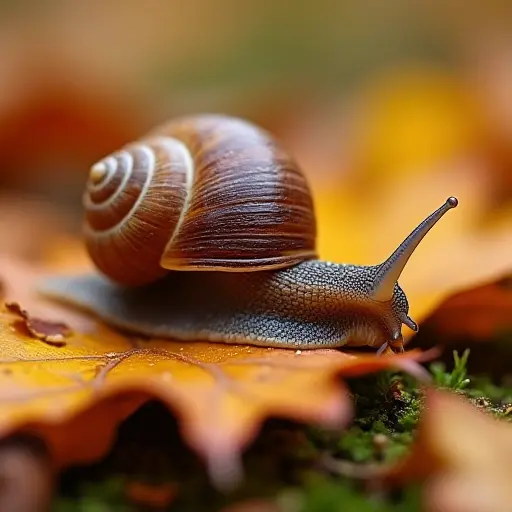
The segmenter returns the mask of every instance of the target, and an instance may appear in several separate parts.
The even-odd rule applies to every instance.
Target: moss
[[[384,372],[378,375],[363,377],[348,382],[350,386],[356,408],[356,416],[352,426],[327,447],[334,456],[343,458],[355,462],[392,461],[404,455],[414,438],[414,433],[421,411],[421,395],[414,380],[391,372]]]

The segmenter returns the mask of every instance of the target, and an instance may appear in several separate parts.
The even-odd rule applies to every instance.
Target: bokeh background
[[[447,195],[474,190],[467,198],[479,203],[472,220],[484,223],[511,204],[512,185],[512,2],[496,0],[478,1],[434,0],[427,2],[361,0],[348,2],[331,0],[74,0],[1,0],[0,9],[0,233],[10,233],[0,241],[0,250],[16,252],[29,257],[42,247],[49,224],[75,234],[81,222],[81,195],[91,163],[171,116],[200,112],[222,112],[245,117],[274,132],[297,158],[310,179],[323,219],[340,227],[340,239],[357,235],[342,227],[351,224],[345,213],[359,206],[375,218],[390,213],[389,204],[399,204],[402,210],[394,209],[382,226],[391,226],[397,214],[414,204],[425,214],[431,210],[433,195],[421,192],[431,187],[441,202]],[[384,228],[371,239],[376,248],[388,234]],[[410,229],[420,218],[405,218],[401,231]],[[351,198],[342,209],[336,210],[337,198]],[[389,243],[378,256],[389,253]]]

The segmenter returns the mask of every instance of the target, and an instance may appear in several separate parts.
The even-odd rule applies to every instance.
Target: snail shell
[[[315,257],[316,227],[312,197],[306,180],[299,167],[268,133],[246,121],[217,115],[203,115],[178,119],[160,126],[138,141],[131,143],[92,166],[84,196],[85,218],[84,232],[86,247],[97,268],[112,280],[124,285],[143,285],[161,278],[170,270],[209,270],[241,272],[283,268]]]

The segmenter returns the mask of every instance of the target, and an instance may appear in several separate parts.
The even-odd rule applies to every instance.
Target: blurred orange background
[[[196,112],[222,112],[247,118],[273,131],[288,147],[308,174],[321,209],[337,194],[361,192],[366,206],[374,204],[373,198],[387,191],[388,201],[421,202],[417,192],[404,195],[411,177],[446,175],[447,190],[437,190],[440,202],[452,192],[460,174],[470,175],[474,187],[485,190],[479,214],[510,207],[512,192],[512,3],[500,1],[478,2],[443,1],[421,2],[367,0],[347,3],[331,0],[214,0],[121,0],[0,1],[0,174],[2,225],[44,222],[45,217],[75,233],[81,218],[81,195],[91,163],[171,116]],[[3,241],[2,249],[18,242],[29,255],[39,240],[33,233],[25,241]],[[411,229],[420,218],[403,223]],[[433,204],[421,206],[425,215]],[[389,197],[394,189],[401,196]]]

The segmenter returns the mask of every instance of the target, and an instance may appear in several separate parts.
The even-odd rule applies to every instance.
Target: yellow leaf
[[[101,325],[90,324],[87,335],[76,328],[76,316],[61,316],[65,310],[56,305],[40,307],[42,303],[28,291],[22,291],[24,280],[8,287],[9,300],[20,300],[17,291],[26,299],[30,317],[40,316],[43,310],[51,321],[65,321],[71,330],[63,346],[55,347],[19,329],[19,313],[5,310],[0,319],[0,437],[19,430],[41,435],[48,443],[57,466],[97,459],[110,447],[117,424],[147,400],[156,398],[168,405],[178,416],[184,438],[206,461],[211,474],[219,485],[233,483],[240,474],[240,452],[255,436],[262,421],[269,416],[281,416],[300,421],[317,423],[332,427],[343,427],[351,417],[351,404],[346,390],[337,377],[344,375],[357,375],[393,367],[419,373],[420,367],[414,362],[422,356],[417,351],[398,356],[357,355],[334,350],[296,351],[258,347],[151,339],[143,340],[126,336]],[[20,275],[14,271],[15,265],[9,262],[10,276]],[[1,262],[0,271],[7,269],[7,262]]]
[[[363,93],[363,106],[358,116],[352,136],[355,140],[355,166],[370,180],[398,180],[413,172],[425,173],[441,161],[450,160],[456,155],[482,148],[488,137],[481,106],[470,87],[457,77],[440,70],[425,68],[406,68],[393,71],[375,81]]]

